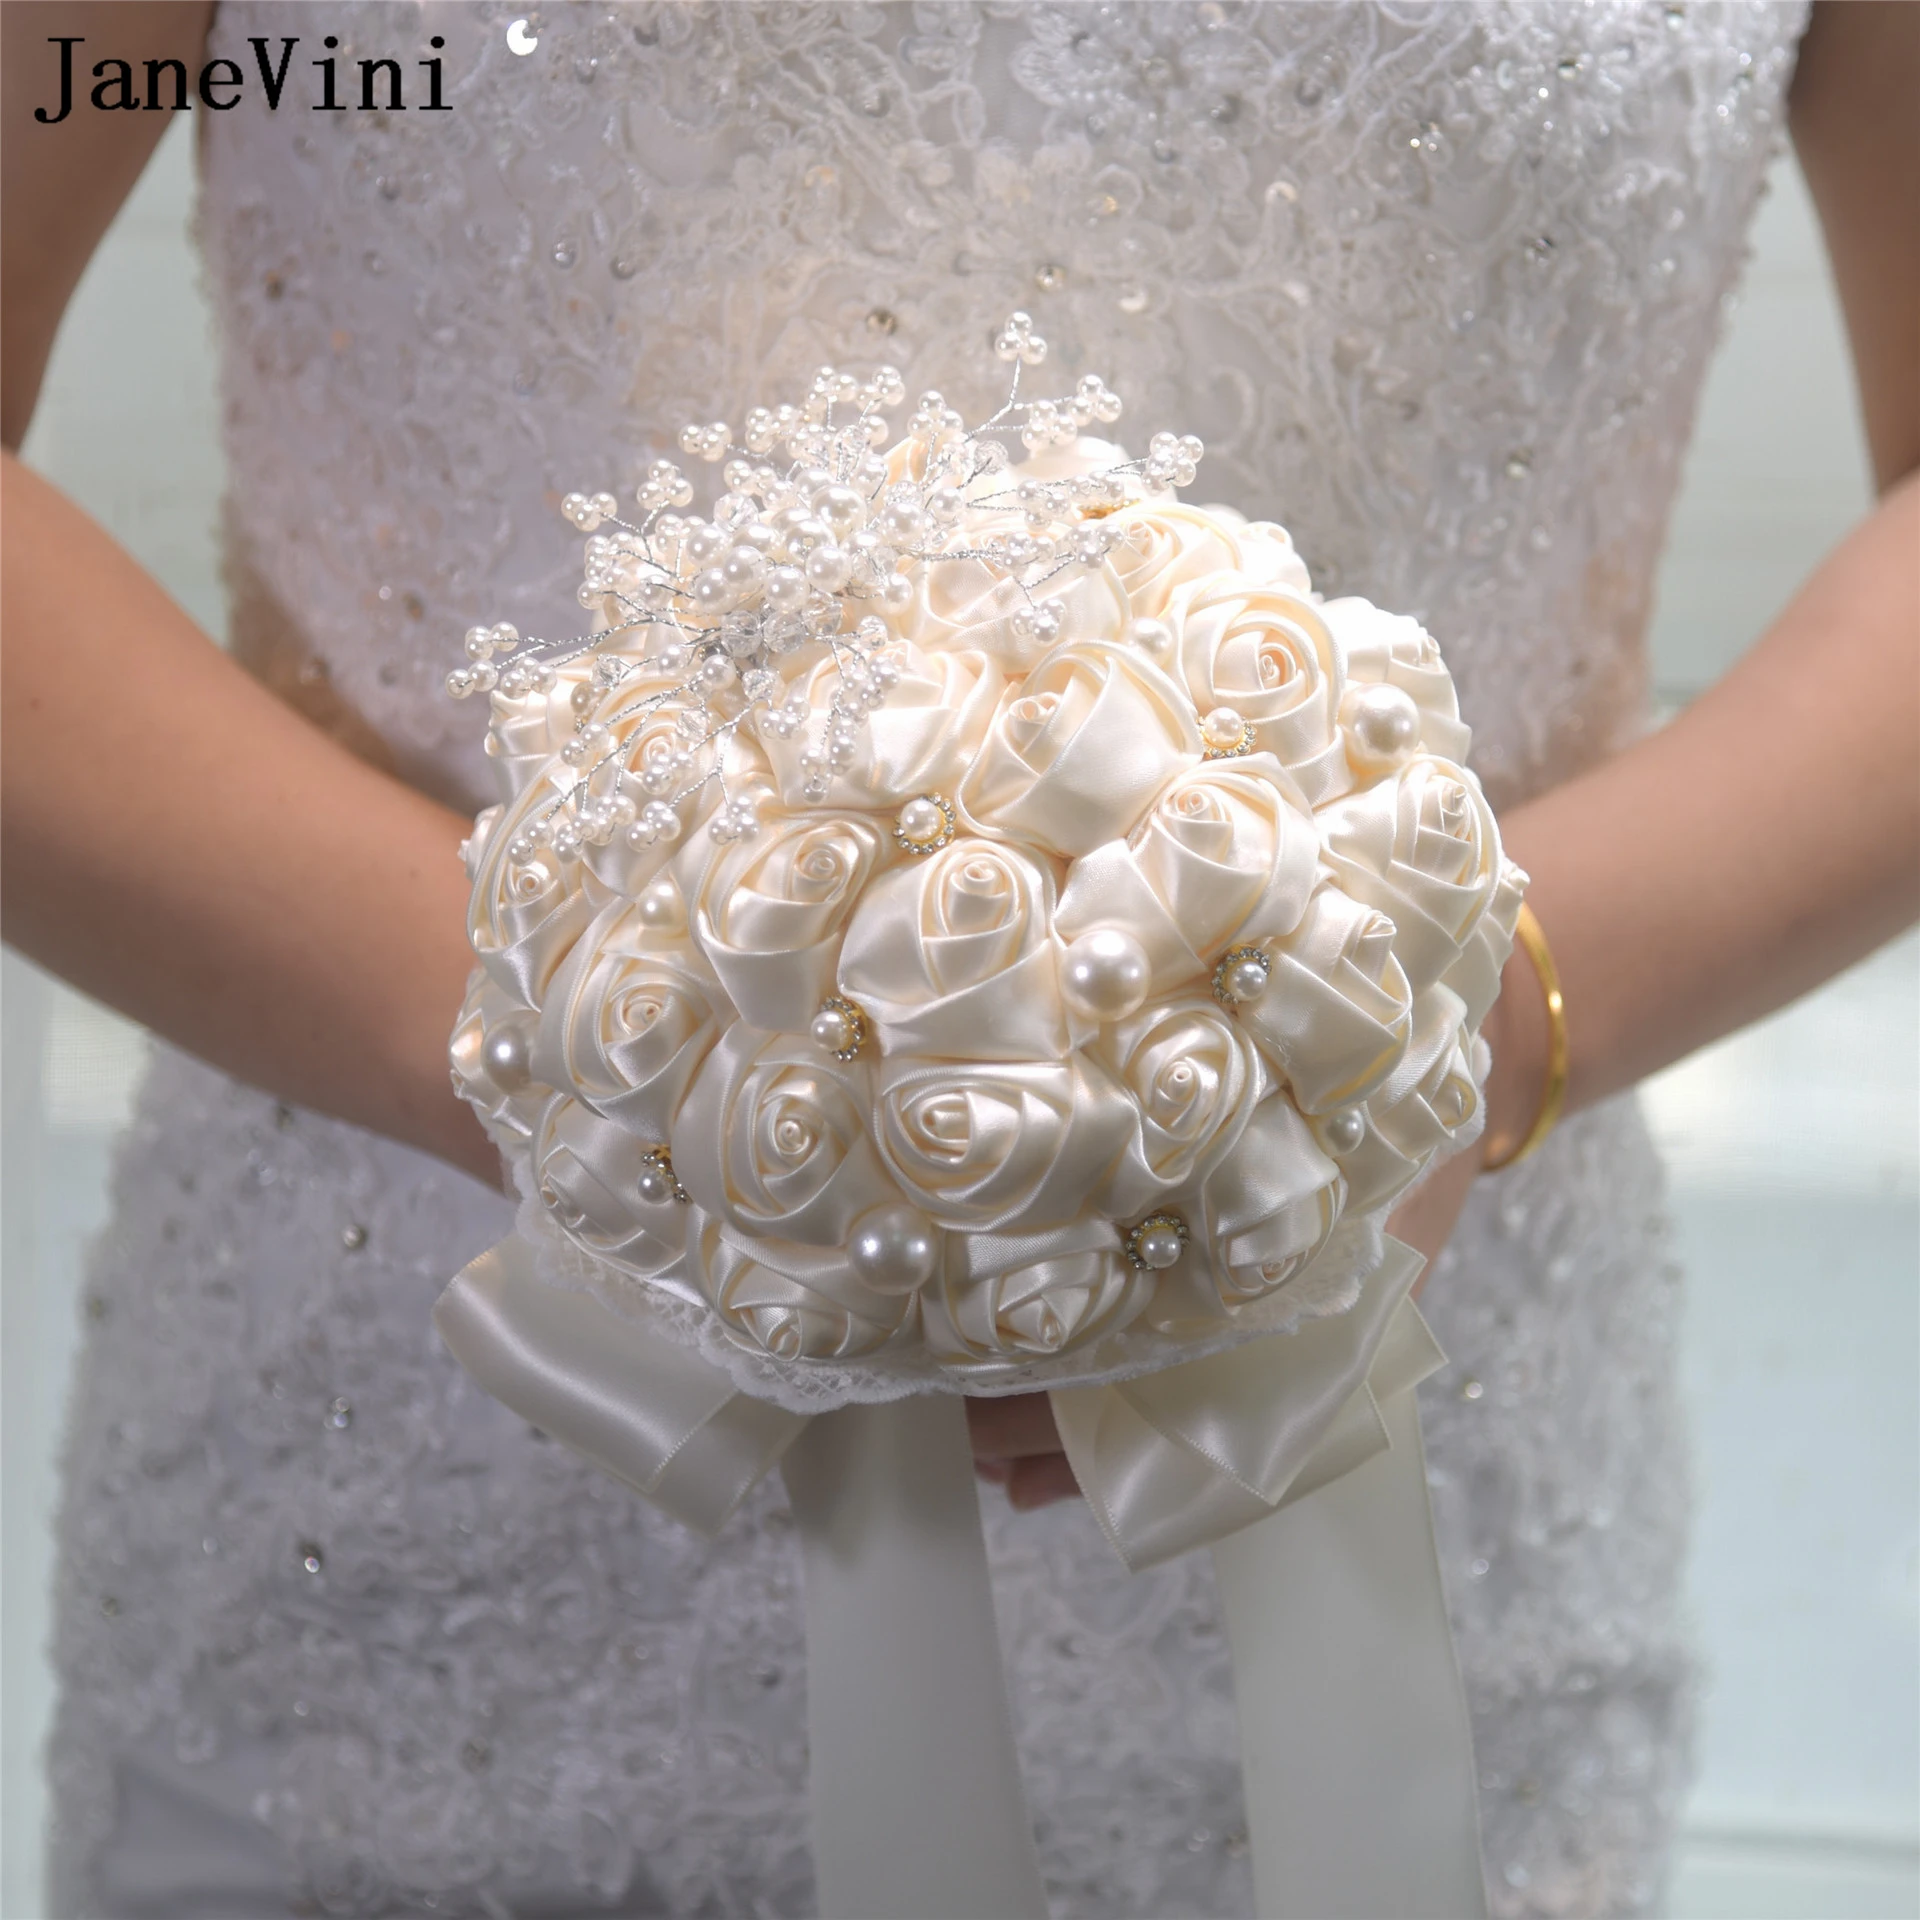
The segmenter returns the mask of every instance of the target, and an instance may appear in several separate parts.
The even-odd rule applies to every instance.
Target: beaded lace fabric
[[[209,48],[255,72],[248,35],[301,37],[282,110],[257,97],[201,125],[206,274],[222,332],[234,628],[244,658],[357,748],[469,806],[490,797],[470,718],[440,692],[452,639],[475,619],[571,633],[578,554],[553,508],[569,487],[626,486],[683,417],[720,418],[867,348],[978,412],[988,332],[1014,306],[1034,312],[1063,380],[1097,364],[1128,400],[1126,432],[1197,431],[1209,444],[1202,493],[1288,524],[1319,585],[1418,614],[1443,642],[1497,804],[1565,777],[1640,724],[1646,601],[1688,423],[1781,115],[1802,8],[1764,5],[249,6],[224,3]],[[522,1425],[460,1375],[427,1321],[438,1287],[511,1224],[509,1205],[444,1167],[161,1054],[118,1160],[115,1219],[94,1254],[70,1432],[58,1607],[56,1912],[158,1912],[154,1808],[218,1808],[309,1912],[804,1914],[810,1907],[796,1554],[777,1479],[709,1546]],[[1656,1905],[1684,1767],[1689,1672],[1675,1622],[1685,1484],[1672,1384],[1676,1281],[1658,1226],[1658,1169],[1630,1104],[1570,1122],[1533,1161],[1478,1191],[1426,1300],[1453,1366],[1422,1393],[1443,1559],[1474,1712],[1489,1879],[1499,1915],[1615,1915]],[[1251,1905],[1228,1669],[1205,1556],[1128,1578],[1081,1509],[1017,1516],[985,1499],[1024,1762],[1058,1915],[1244,1915]],[[333,32],[349,101],[361,56],[403,60],[409,111],[320,113],[300,68]],[[420,113],[431,32],[444,35],[449,114]],[[540,44],[516,58],[504,28],[524,14]]]

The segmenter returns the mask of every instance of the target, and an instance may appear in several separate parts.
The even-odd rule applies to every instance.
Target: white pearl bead
[[[844,538],[864,521],[866,514],[866,502],[856,489],[836,484],[821,489],[813,501],[814,510],[838,538]]]
[[[823,1050],[837,1054],[851,1047],[855,1038],[854,1022],[843,1009],[829,1006],[821,1008],[813,1017],[810,1026],[811,1037]]]
[[[530,1037],[524,1025],[510,1021],[496,1026],[486,1033],[482,1049],[483,1062],[488,1075],[503,1092],[513,1094],[530,1083]]]
[[[650,1205],[659,1205],[671,1201],[674,1196],[674,1183],[664,1169],[654,1162],[644,1162],[638,1174],[635,1184],[637,1194],[641,1201]]]
[[[1385,683],[1352,690],[1345,701],[1349,756],[1361,770],[1385,771],[1416,746],[1419,737],[1420,717],[1418,706],[1404,690]]]
[[[828,543],[815,548],[807,557],[805,565],[806,578],[812,586],[824,592],[835,593],[845,587],[851,571],[852,557],[843,547]]]
[[[940,838],[946,829],[946,819],[943,811],[935,802],[924,797],[918,797],[907,802],[901,809],[898,825],[903,835],[916,845],[926,845]]]
[[[1270,969],[1259,958],[1248,956],[1235,961],[1227,970],[1223,982],[1223,988],[1228,997],[1238,1004],[1245,1004],[1258,999],[1265,991],[1269,983]]]
[[[1163,1271],[1177,1264],[1182,1254],[1182,1244],[1178,1231],[1170,1225],[1154,1225],[1139,1235],[1136,1245],[1140,1259],[1147,1268],[1157,1271]]]
[[[651,883],[639,896],[636,910],[641,923],[648,928],[661,931],[676,931],[684,924],[684,907],[678,887],[672,879],[663,878]]]
[[[763,594],[767,604],[777,611],[796,611],[806,603],[809,591],[806,575],[797,567],[782,565],[771,568],[766,575],[763,587]]]
[[[1136,1010],[1146,998],[1151,979],[1151,963],[1139,940],[1121,928],[1097,928],[1073,940],[1067,948],[1059,971],[1062,996],[1071,1008],[1092,1021],[1103,1022],[1121,1019]]]
[[[894,1204],[873,1209],[856,1221],[847,1248],[848,1263],[866,1286],[885,1294],[913,1293],[932,1279],[938,1265],[939,1243],[935,1229],[925,1217],[909,1206]]]
[[[712,615],[727,611],[737,603],[738,591],[718,567],[706,569],[695,575],[690,585],[691,596],[697,608],[704,614]]]
[[[1201,723],[1202,739],[1209,748],[1224,750],[1238,747],[1245,737],[1246,723],[1239,711],[1229,706],[1220,706],[1209,711]]]
[[[1171,627],[1163,621],[1150,618],[1141,618],[1133,621],[1128,629],[1128,638],[1134,646],[1155,661],[1164,661],[1171,655],[1175,644],[1175,636]]]
[[[1366,1133],[1366,1119],[1363,1111],[1357,1107],[1347,1107],[1330,1113],[1321,1120],[1321,1130],[1327,1143],[1335,1153],[1351,1153],[1361,1145]]]

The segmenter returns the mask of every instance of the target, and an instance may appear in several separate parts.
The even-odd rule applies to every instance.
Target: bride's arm
[[[1848,326],[1881,504],[1820,567],[1744,659],[1666,728],[1508,816],[1502,827],[1513,854],[1534,878],[1530,898],[1553,944],[1570,1015],[1570,1108],[1595,1101],[1789,1001],[1896,934],[1920,913],[1920,212],[1920,151],[1912,141],[1912,101],[1920,95],[1920,8],[1821,5],[1805,36],[1789,106],[1796,147],[1820,212]],[[1543,1020],[1528,961],[1518,955],[1509,968],[1503,1055],[1490,1096],[1494,1134],[1528,1125],[1539,1084]]]
[[[1792,999],[1882,943],[1920,915],[1920,343],[1920,151],[1912,140],[1912,101],[1920,95],[1920,6],[1820,5],[1805,38],[1791,98],[1792,134],[1820,211],[1846,314],[1881,504],[1823,564],[1740,663],[1666,728],[1501,819],[1508,848],[1533,877],[1529,897],[1550,940],[1563,984],[1571,1043],[1569,1110],[1597,1101]],[[1541,1099],[1547,1030],[1541,992],[1525,953],[1517,948],[1487,1030],[1494,1049],[1486,1139],[1504,1144],[1526,1134]],[[1028,1507],[1075,1492],[1044,1395],[968,1403],[983,1471]],[[1393,1218],[1393,1231],[1432,1256],[1444,1245],[1485,1153],[1485,1144],[1437,1170]]]
[[[468,822],[360,762],[280,704],[217,648],[97,524],[7,452],[0,481],[0,609],[5,638],[0,695],[0,835],[6,940],[78,986],[235,1075],[267,1090],[420,1145],[492,1179],[499,1160],[449,1083],[445,1046],[470,962],[464,936],[466,887],[456,851]],[[209,8],[165,5],[136,8],[5,8],[4,307],[0,309],[0,405],[9,449],[25,431],[58,319],[92,249],[153,148],[157,117],[76,110],[74,122],[52,128],[31,122],[31,106],[51,101],[34,43],[47,34],[87,34],[120,55],[178,56],[198,66]]]

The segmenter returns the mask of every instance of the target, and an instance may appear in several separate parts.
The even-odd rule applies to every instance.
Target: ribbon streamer
[[[1484,1920],[1470,1730],[1435,1556],[1413,1390],[1443,1360],[1409,1295],[1421,1258],[1393,1241],[1349,1312],[1118,1385],[1060,1390],[1051,1396],[1066,1452],[1101,1526],[1130,1568],[1213,1545],[1234,1658],[1259,1911],[1273,1920]],[[530,1249],[515,1237],[468,1265],[435,1305],[435,1325],[461,1365],[507,1406],[701,1532],[716,1533],[765,1471],[782,1462],[805,1554],[814,1847],[825,1920],[1044,1920],[1046,1909],[1015,1757],[962,1404],[943,1393],[805,1418],[742,1395],[716,1367],[593,1299],[540,1281]]]

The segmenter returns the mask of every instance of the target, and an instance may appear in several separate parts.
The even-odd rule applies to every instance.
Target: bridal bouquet
[[[1099,436],[1121,405],[1097,374],[1052,400],[1021,394],[1046,345],[1017,313],[994,342],[1011,371],[1006,405],[975,428],[929,391],[896,431],[902,376],[821,370],[801,402],[684,430],[682,450],[720,469],[705,513],[678,463],[654,461],[633,498],[572,493],[591,633],[557,647],[476,626],[449,690],[488,696],[500,793],[467,842],[476,975],[451,1046],[455,1081],[511,1160],[523,1197],[517,1232],[449,1285],[435,1319],[459,1360],[505,1404],[684,1519],[712,1531],[778,1460],[806,1551],[815,1845],[827,1913],[1042,1913],[1044,1906],[1006,1718],[959,1394],[1045,1387],[1072,1468],[1109,1540],[1133,1567],[1213,1544],[1242,1683],[1262,1911],[1483,1912],[1468,1730],[1432,1546],[1412,1387],[1441,1361],[1409,1295],[1420,1261],[1383,1232],[1384,1213],[1430,1163],[1476,1135],[1488,1052],[1479,1034],[1509,950],[1525,877],[1504,859],[1439,649],[1418,623],[1355,598],[1322,599],[1281,526],[1182,503],[1202,446],[1162,432],[1139,459]],[[1296,1755],[1257,1748],[1272,1728],[1343,1728]]]
[[[1107,1377],[1349,1307],[1379,1252],[1383,1211],[1429,1163],[1476,1134],[1486,1053],[1477,1030],[1495,993],[1521,891],[1467,757],[1451,680],[1427,632],[1358,598],[1322,600],[1282,528],[1179,501],[1202,447],[1162,433],[1141,461],[1086,433],[1121,410],[1097,374],[1063,400],[1021,400],[1018,376],[1046,347],[1020,314],[995,343],[1015,371],[1009,404],[975,430],[930,391],[896,435],[900,374],[820,372],[802,403],[684,431],[682,447],[723,469],[708,516],[686,517],[691,481],[664,459],[647,470],[630,520],[611,494],[569,495],[563,510],[586,539],[587,645],[524,649],[511,628],[474,628],[451,691],[489,694],[502,802],[481,815],[468,846],[477,977],[452,1047],[456,1078],[603,1296],[648,1292],[676,1325],[781,1364],[735,1374],[783,1400],[810,1363],[861,1398],[946,1381],[974,1390]]]

